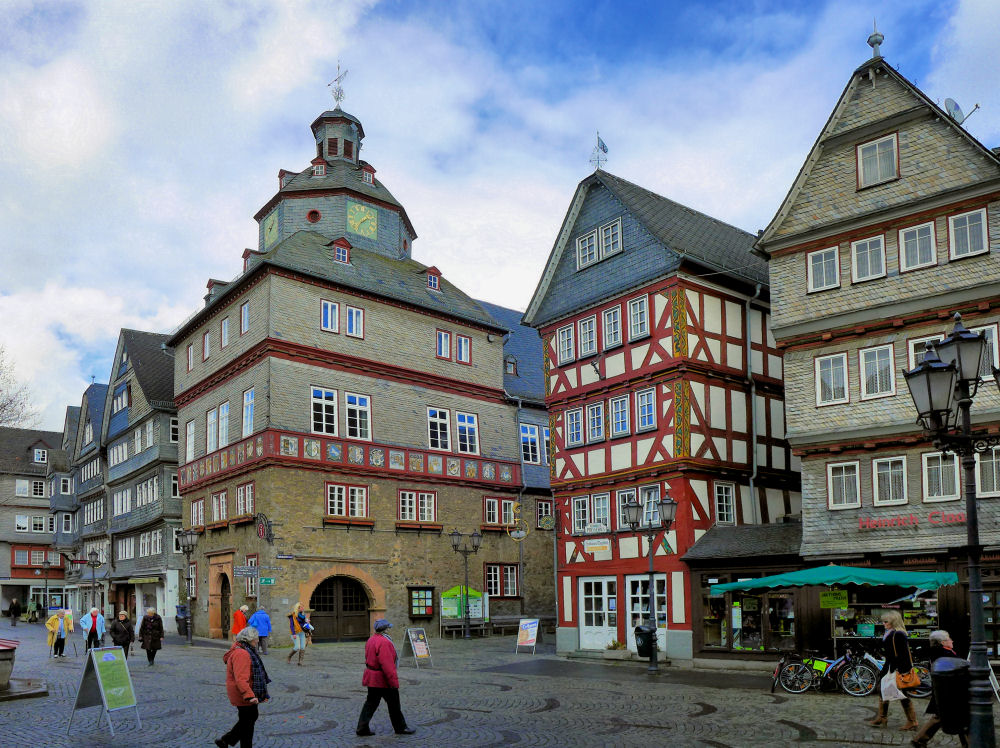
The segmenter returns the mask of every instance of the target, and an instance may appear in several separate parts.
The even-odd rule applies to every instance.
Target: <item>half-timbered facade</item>
[[[698,646],[693,625],[695,615],[684,552],[716,525],[772,523],[799,513],[798,478],[784,435],[782,360],[770,334],[766,266],[748,253],[754,237],[600,170],[579,185],[524,321],[540,330],[545,347],[547,400],[552,428],[552,483],[558,522],[559,650],[602,649],[616,639],[634,649],[633,627],[644,622],[651,604],[647,578],[649,548],[646,531],[632,532],[622,519],[623,504],[637,500],[644,505],[645,519],[657,523],[655,502],[666,492],[681,504],[673,527],[655,534],[653,548],[656,577],[653,603],[661,646],[671,657],[690,658]]]

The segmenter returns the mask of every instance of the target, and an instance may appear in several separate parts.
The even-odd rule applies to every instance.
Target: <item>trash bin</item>
[[[639,625],[635,627],[634,632],[637,650],[637,654],[641,657],[651,657],[653,653],[655,630],[652,626]]]
[[[175,620],[177,627],[178,634],[183,637],[186,637],[187,633],[187,605],[176,605],[177,615],[175,616]]]
[[[949,657],[940,657],[932,664],[931,673],[934,697],[937,705],[937,711],[942,723],[942,730],[947,734],[956,735],[967,731],[970,720],[969,693],[969,662],[961,658]]]

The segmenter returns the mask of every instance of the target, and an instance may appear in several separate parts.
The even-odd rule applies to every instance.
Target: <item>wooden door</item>
[[[364,588],[359,582],[348,577],[329,577],[318,586],[310,599],[309,607],[312,611],[310,619],[315,629],[313,635],[314,641],[338,641],[366,639],[369,634],[369,600]]]

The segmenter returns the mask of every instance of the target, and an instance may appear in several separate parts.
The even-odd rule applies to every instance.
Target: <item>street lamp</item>
[[[980,374],[985,342],[984,335],[970,332],[961,324],[961,314],[954,314],[955,326],[950,335],[936,344],[927,344],[927,356],[917,367],[903,374],[918,414],[918,422],[937,449],[960,456],[963,469],[967,524],[968,567],[971,627],[970,664],[970,744],[982,748],[995,748],[995,738],[992,711],[992,690],[989,679],[990,671],[986,648],[980,560],[981,552],[979,533],[975,476],[976,455],[1000,444],[1000,436],[972,430],[970,408],[982,381]],[[994,377],[1000,387],[1000,370],[994,369]]]
[[[470,639],[469,590],[469,577],[468,556],[478,553],[482,540],[482,536],[476,528],[471,535],[464,535],[456,529],[449,534],[453,550],[463,556],[465,576],[464,601],[464,628],[463,639]]]
[[[186,529],[177,533],[177,539],[181,550],[184,554],[186,558],[187,567],[185,576],[187,585],[188,599],[186,609],[186,623],[187,642],[190,646],[193,641],[192,618],[192,608],[190,591],[192,590],[190,573],[191,565],[190,558],[195,548],[198,537],[198,532],[192,529]]]
[[[100,554],[96,549],[91,549],[88,555],[87,565],[91,568],[92,572],[91,608],[96,608],[96,568],[101,565]]]
[[[52,564],[47,558],[41,563],[44,571],[44,602],[42,614],[47,621],[49,607],[48,586],[48,582],[49,570]]]
[[[654,543],[657,531],[661,529],[669,530],[675,519],[678,503],[666,495],[655,504],[657,514],[649,518],[650,522],[646,525],[647,531],[649,564],[648,577],[648,593],[649,597],[648,610],[649,625],[652,629],[653,643],[647,673],[658,673],[658,628],[654,613],[656,598],[654,579]],[[634,533],[643,523],[644,507],[636,499],[623,505],[624,519]]]

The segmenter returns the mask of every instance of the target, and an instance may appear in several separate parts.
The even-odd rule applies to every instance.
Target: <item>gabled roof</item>
[[[81,414],[81,406],[68,406],[64,420],[64,426],[62,444],[65,451],[72,457]]]
[[[81,412],[78,428],[78,433],[75,443],[75,449],[74,460],[82,454],[84,447],[91,445],[99,445],[103,422],[105,403],[109,386],[105,384],[92,383],[85,391],[82,399]],[[94,440],[85,446],[83,439],[86,423],[89,418],[94,434]]]
[[[509,375],[504,369],[504,389],[510,396],[538,403],[545,403],[543,343],[537,330],[521,323],[522,313],[518,311],[482,301],[477,302],[495,319],[510,331],[503,347],[504,359],[512,355],[517,361],[517,375]]]
[[[742,558],[758,558],[764,563],[769,557],[782,556],[798,556],[800,548],[802,533],[802,522],[786,522],[773,524],[726,526],[717,525],[708,530],[687,552],[682,558],[685,562],[698,561],[709,561]]]
[[[922,107],[935,115],[947,126],[951,128],[993,163],[1000,164],[1000,155],[983,145],[963,128],[933,101],[904,76],[887,63],[883,57],[874,57],[865,62],[855,70],[828,119],[818,136],[777,212],[755,243],[754,251],[767,256],[764,247],[774,240],[784,220],[795,203],[813,168],[823,153],[825,140],[836,138],[835,143],[839,143],[843,134],[852,132],[850,127],[840,128],[842,116],[858,85],[864,85],[860,76],[871,71],[886,74],[914,96],[918,101],[918,107]],[[913,111],[897,113],[898,118],[912,116]],[[871,120],[868,124],[876,124],[881,120]],[[780,237],[794,236],[794,233]]]
[[[168,335],[128,329],[122,329],[121,336],[137,381],[151,407],[170,410],[174,408],[173,399],[174,360],[173,349],[167,346]]]
[[[62,433],[39,430],[8,427],[0,427],[0,473],[30,474],[44,476],[47,469],[47,464],[36,464],[32,462],[34,448],[44,448],[50,451],[61,450]]]
[[[574,250],[570,243],[577,216],[588,191],[595,186],[604,186],[619,200],[629,214],[661,245],[665,262],[650,270],[636,269],[635,279],[637,284],[676,270],[685,259],[731,278],[751,283],[768,283],[767,265],[750,253],[754,238],[751,234],[717,219],[685,206],[602,170],[598,170],[579,183],[533,297],[525,314],[525,322],[537,327],[546,322],[538,316],[564,252]],[[582,271],[600,275],[600,262]],[[623,249],[626,255],[631,251],[627,244]]]

